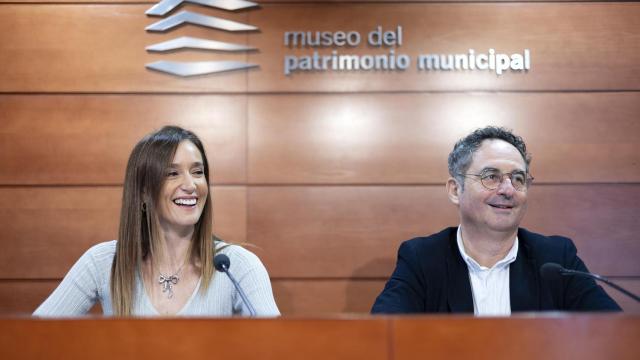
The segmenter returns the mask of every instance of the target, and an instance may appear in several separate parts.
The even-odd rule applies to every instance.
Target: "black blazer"
[[[474,313],[472,293],[467,266],[460,254],[457,244],[457,227],[451,227],[431,236],[415,238],[401,244],[399,251],[396,268],[381,294],[377,298],[372,309],[372,313],[402,313],[447,312]],[[575,311],[622,311],[617,303],[592,279],[574,276],[565,276],[549,281],[541,279],[539,268],[547,262],[557,263],[568,269],[589,271],[577,255],[576,247],[570,239],[558,236],[547,237],[520,228],[518,232],[519,246],[516,260],[509,265],[511,312],[560,310]]]

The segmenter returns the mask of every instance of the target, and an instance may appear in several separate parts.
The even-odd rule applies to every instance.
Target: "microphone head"
[[[216,270],[219,271],[224,272],[228,270],[230,266],[230,260],[228,256],[224,254],[219,254],[214,257],[214,265]]]
[[[562,274],[565,270],[561,265],[554,263],[546,263],[541,266],[540,271],[541,275],[543,279],[551,281],[555,281],[559,280]]]

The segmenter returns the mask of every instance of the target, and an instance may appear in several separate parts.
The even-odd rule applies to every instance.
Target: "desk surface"
[[[599,314],[595,315],[548,314],[531,316],[523,315],[507,318],[476,318],[468,316],[422,316],[311,318],[249,319],[174,318],[158,319],[114,319],[94,318],[43,320],[28,318],[0,318],[0,359],[129,359],[192,359],[215,358],[240,359],[392,359],[396,360],[420,358],[475,359],[640,359],[640,316]]]

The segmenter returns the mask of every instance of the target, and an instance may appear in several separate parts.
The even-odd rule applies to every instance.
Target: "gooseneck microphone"
[[[248,309],[252,317],[256,317],[256,312],[246,295],[242,289],[239,284],[229,271],[230,265],[230,260],[228,256],[224,254],[219,254],[214,257],[214,265],[217,271],[225,273],[229,278],[238,292],[243,302]]]
[[[543,278],[549,280],[558,280],[562,276],[582,276],[587,277],[604,282],[608,285],[630,297],[640,303],[640,297],[623,288],[604,277],[596,274],[574,270],[567,269],[558,264],[554,263],[546,263],[541,266],[540,271]]]

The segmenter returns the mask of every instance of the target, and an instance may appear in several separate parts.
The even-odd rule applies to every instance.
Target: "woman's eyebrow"
[[[195,166],[203,166],[203,163],[198,161],[199,162],[194,162],[190,164],[192,167]],[[176,163],[172,163],[168,166],[170,167],[174,167],[175,168],[180,167],[181,164]]]

